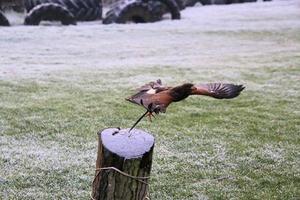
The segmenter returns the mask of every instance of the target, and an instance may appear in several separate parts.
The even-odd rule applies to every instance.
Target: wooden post
[[[134,129],[129,133],[129,129],[109,128],[98,133],[99,138],[97,159],[96,164],[96,172],[93,184],[92,199],[99,200],[145,200],[148,194],[148,186],[149,178],[152,162],[152,156],[154,145],[154,137],[150,134],[141,130]]]

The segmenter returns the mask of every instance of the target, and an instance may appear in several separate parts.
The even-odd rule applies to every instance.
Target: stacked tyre
[[[76,24],[76,21],[90,21],[97,20],[102,18],[102,6],[100,0],[25,0],[24,2],[25,8],[28,13],[26,16],[25,23],[27,25],[36,25],[37,22],[42,20],[53,21],[61,21],[65,25],[72,24]]]
[[[25,20],[24,24],[27,25],[39,25],[40,22],[45,20],[46,21],[60,21],[64,25],[68,25],[73,24],[71,25],[76,25],[76,21],[74,15],[68,10],[64,7],[58,4],[52,3],[45,3],[36,6],[32,9],[31,10],[26,17]]]
[[[166,13],[165,9],[166,10],[171,13],[172,19],[180,19],[180,10],[177,4],[174,0],[149,0],[151,1],[145,0],[124,0],[115,5],[106,13],[106,16],[103,21],[103,24],[120,23],[131,23],[129,22],[138,23],[145,23],[154,22],[158,21],[162,19],[162,15]]]
[[[133,1],[129,3],[128,4],[128,0],[126,3],[121,3],[116,5],[110,10],[106,13],[106,17],[103,20],[103,24],[120,23],[124,24],[125,23],[131,23],[129,22],[138,23],[143,23],[154,22],[159,20],[159,17],[154,15],[151,11],[149,4],[139,1]]]

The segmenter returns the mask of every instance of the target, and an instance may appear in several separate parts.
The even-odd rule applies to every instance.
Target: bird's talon
[[[150,122],[152,122],[152,118],[151,117],[155,118],[155,117],[152,112],[149,111],[147,115],[149,119]]]

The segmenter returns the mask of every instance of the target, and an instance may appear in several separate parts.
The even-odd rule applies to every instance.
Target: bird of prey
[[[167,107],[173,102],[177,102],[182,100],[186,98],[191,95],[203,95],[212,97],[218,99],[229,99],[237,97],[240,93],[245,87],[243,85],[239,85],[224,83],[218,83],[198,84],[186,83],[173,87],[164,86],[160,79],[159,80],[148,83],[144,85],[137,89],[137,93],[125,99],[128,101],[146,108],[146,112],[134,125],[130,130],[132,130],[143,117],[147,115],[149,116],[150,120],[153,113],[158,114],[161,112],[166,112]]]

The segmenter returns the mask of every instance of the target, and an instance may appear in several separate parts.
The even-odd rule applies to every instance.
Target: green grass
[[[267,66],[256,70],[251,74],[247,68],[240,70],[240,77],[234,82],[244,82],[246,89],[239,98],[232,100],[217,100],[204,97],[191,97],[183,102],[172,104],[167,113],[157,117],[153,123],[145,120],[138,127],[153,133],[156,138],[151,184],[151,198],[156,199],[293,199],[299,198],[300,177],[299,172],[299,92],[296,85],[296,80],[289,78],[300,75],[300,70],[293,65],[282,67],[272,67],[272,63]],[[18,199],[22,197],[26,199],[87,199],[89,195],[96,155],[97,143],[96,131],[111,126],[129,127],[143,110],[122,100],[128,95],[132,93],[130,79],[134,76],[146,74],[157,77],[174,76],[174,82],[183,78],[197,80],[209,80],[204,74],[186,73],[184,68],[165,67],[159,73],[156,66],[152,68],[137,69],[119,74],[116,70],[105,70],[87,71],[81,74],[73,74],[81,78],[67,81],[63,79],[69,71],[37,81],[28,79],[16,81],[6,80],[0,81],[1,109],[1,163],[1,176],[4,180],[0,183],[0,190],[5,199]],[[31,148],[38,150],[38,153],[30,152]],[[199,69],[187,69],[196,73]],[[299,62],[298,58],[294,60],[295,64]]]

